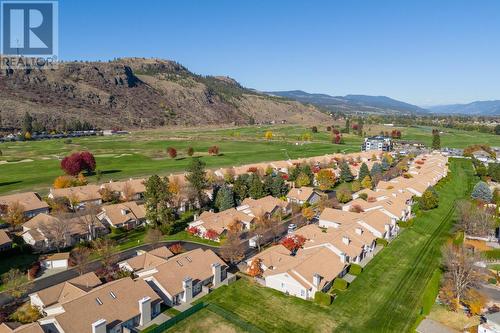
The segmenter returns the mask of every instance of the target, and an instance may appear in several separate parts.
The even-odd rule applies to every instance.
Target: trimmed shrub
[[[357,276],[358,275],[360,275],[363,269],[360,265],[354,263],[350,265],[349,270],[349,274]]]
[[[366,201],[368,198],[368,194],[366,193],[360,193],[359,195],[359,199],[360,198]]]
[[[332,296],[329,294],[323,292],[317,291],[315,294],[314,298],[314,302],[320,305],[328,306],[329,305],[332,303]]]
[[[336,278],[333,283],[332,288],[333,290],[342,291],[346,290],[348,286],[348,282],[345,280],[341,278]]]
[[[497,284],[497,282],[496,278],[489,278],[488,281],[488,283],[495,285]]]
[[[414,219],[409,219],[411,220],[405,221],[398,220],[397,223],[400,228],[407,228],[412,226],[414,222]]]
[[[377,238],[376,240],[376,244],[379,245],[384,246],[384,247],[388,245],[388,241],[385,239],[381,238]]]

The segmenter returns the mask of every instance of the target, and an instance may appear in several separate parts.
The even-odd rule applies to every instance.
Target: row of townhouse
[[[247,261],[249,268],[257,258],[263,271],[262,278],[265,286],[305,299],[313,298],[316,291],[328,291],[334,279],[345,275],[350,264],[354,263],[359,264],[364,258],[371,257],[376,246],[376,238],[391,240],[400,231],[397,224],[398,220],[407,221],[411,216],[412,197],[420,194],[429,186],[434,185],[447,174],[447,159],[439,155],[426,155],[421,157],[425,162],[417,168],[414,162],[409,169],[415,171],[414,178],[402,178],[397,180],[399,185],[387,188],[386,184],[379,185],[375,190],[363,190],[354,195],[355,199],[339,209],[325,208],[319,217],[318,225],[312,224],[296,230],[294,234],[302,236],[306,241],[299,250],[291,252],[281,244],[267,249]]]
[[[289,203],[271,196],[267,196],[256,200],[250,198],[244,199],[240,206],[215,213],[211,211],[204,211],[200,216],[195,218],[194,221],[188,224],[188,228],[193,228],[199,237],[212,238],[216,241],[237,223],[240,230],[250,230],[257,219],[264,217],[269,218],[279,212],[284,215],[290,214],[291,210]],[[217,235],[215,238],[206,233],[213,230]]]
[[[198,249],[174,256],[165,246],[148,252],[140,252],[134,257],[118,264],[121,269],[133,272],[133,278],[129,277],[103,284],[96,274],[91,272],[34,293],[29,296],[31,305],[38,308],[44,317],[37,322],[24,328],[23,333],[39,332],[52,333],[104,333],[135,332],[147,327],[160,313],[161,303],[172,306],[191,301],[197,294],[227,282],[227,265],[213,251]],[[10,326],[5,325],[5,332],[19,332],[16,330],[8,330]],[[31,331],[32,327],[42,330]]]
[[[108,233],[110,229],[116,228],[131,229],[146,223],[146,214],[144,206],[133,201],[105,206],[101,207],[97,215],[74,215],[70,214],[55,216],[44,213],[38,214],[23,224],[21,236],[26,244],[30,244],[36,251],[45,251],[57,248],[72,246],[81,242],[89,241]]]
[[[144,199],[145,187],[144,183],[145,179],[130,179],[125,181],[112,181],[98,185],[92,184],[88,185],[59,189],[50,188],[48,198],[53,199],[64,197],[69,199],[71,204],[78,208],[90,204],[101,205],[103,201],[101,192],[106,189],[114,193],[123,201],[140,201]],[[329,154],[322,156],[292,160],[252,164],[215,170],[215,175],[222,178],[229,170],[236,176],[250,173],[250,169],[264,170],[270,166],[275,172],[288,173],[290,169],[296,165],[306,163],[314,165],[319,163],[328,164],[335,160],[347,159],[359,161],[350,165],[352,173],[356,176],[363,161],[370,167],[374,162],[372,152],[360,152],[359,153],[343,154]],[[42,213],[49,213],[49,206],[36,192],[27,192],[3,196],[0,196],[0,216],[6,213],[8,207],[18,202],[22,208],[26,218],[31,218]],[[182,187],[186,185],[185,174],[169,175],[169,181],[178,183]],[[187,198],[181,198],[178,208],[182,211],[186,210]],[[210,197],[212,192],[211,190],[207,190],[206,194]],[[333,170],[337,173],[339,170]]]

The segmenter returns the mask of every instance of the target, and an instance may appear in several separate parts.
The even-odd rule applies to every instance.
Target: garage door
[[[66,268],[67,266],[67,261],[65,260],[54,260],[56,261],[52,261],[52,267],[55,268]]]

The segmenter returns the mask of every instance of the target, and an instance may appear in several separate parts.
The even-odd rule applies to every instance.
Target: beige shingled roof
[[[227,230],[229,226],[236,221],[242,221],[247,223],[251,223],[254,218],[235,209],[233,208],[217,213],[214,213],[209,211],[205,211],[200,215],[199,220],[203,222],[202,226],[207,230],[211,229],[215,231],[219,234]]]
[[[293,257],[288,250],[282,244],[268,248],[254,257],[261,259],[262,263],[266,268],[263,274],[264,277],[285,273],[292,277],[303,286],[309,290],[312,286],[314,274],[319,274],[322,278],[320,285],[320,290],[328,282],[332,280],[340,274],[345,267],[345,264],[341,262],[339,258],[335,253],[328,249],[323,247],[318,247],[307,249],[299,249]]]
[[[73,187],[68,188],[58,189],[51,189],[51,193],[54,197],[58,197],[75,198],[78,202],[93,201],[99,200],[102,198],[100,192],[101,188],[97,185],[87,185],[83,186]]]
[[[22,225],[24,229],[30,229],[28,232],[33,235],[35,231],[40,231],[43,233],[43,228],[50,228],[50,226],[58,222],[60,218],[43,213],[37,215]],[[83,235],[88,233],[88,229],[86,228],[85,223],[81,223],[85,216],[81,217],[73,217],[65,219],[61,217],[65,223],[69,224],[69,233],[72,235]],[[99,221],[95,221],[95,228],[105,228]]]
[[[12,242],[12,241],[6,232],[7,231],[1,230],[0,231],[0,246],[4,245],[8,243]]]
[[[24,192],[26,193],[21,193],[3,196],[0,196],[0,204],[9,206],[14,203],[19,202],[23,207],[25,212],[40,209],[48,209],[49,206],[46,202],[42,201],[38,194],[34,192]]]
[[[249,212],[254,216],[259,216],[260,213],[265,213],[269,214],[273,212],[277,207],[281,209],[287,207],[288,203],[284,201],[269,195],[260,199],[254,200],[256,199],[248,198],[244,199],[241,204],[237,209],[247,213],[244,206],[248,206]]]
[[[216,255],[213,251],[209,250],[196,249],[194,250],[180,254],[167,260],[167,262],[161,265],[156,268],[158,272],[152,275],[170,295],[177,295],[183,291],[182,282],[187,276],[193,279],[193,285],[198,281],[202,281],[207,279],[212,276],[212,264],[218,263],[223,266],[226,266],[225,262]]]
[[[32,323],[20,326],[14,329],[11,328],[5,323],[0,324],[0,333],[44,333],[44,332],[39,323],[35,322],[36,323]]]
[[[146,211],[143,205],[138,205],[136,202],[132,201],[128,202],[110,205],[104,206],[101,208],[103,212],[108,218],[110,223],[114,225],[119,225],[129,221],[137,221],[145,219]]]
[[[140,254],[123,262],[126,263],[132,268],[134,272],[151,269],[156,267],[166,262],[168,258],[172,257],[173,253],[167,248],[163,246],[154,250]]]
[[[92,333],[92,324],[100,319],[106,320],[108,324],[123,322],[140,315],[139,306],[139,301],[145,297],[150,297],[152,303],[160,301],[159,296],[149,287],[145,281],[140,279],[135,281],[130,278],[124,278],[103,285],[92,290],[85,295],[63,304],[65,312],[54,317],[65,332]]]
[[[43,303],[45,307],[47,307],[57,303],[61,304],[67,302],[84,295],[93,288],[101,285],[101,282],[94,272],[91,272],[67,281],[42,290],[37,292],[36,293]]]
[[[299,188],[292,188],[287,195],[288,198],[297,199],[295,200],[302,201],[307,201],[312,195],[315,191],[314,188],[310,187],[303,187]]]
[[[145,191],[145,184],[144,186],[145,179],[128,179],[130,180],[122,181],[114,181],[116,182],[111,181],[107,183],[101,185],[101,187],[106,187],[110,190],[114,192],[123,192],[126,187],[128,187],[132,193],[137,194],[146,192]]]

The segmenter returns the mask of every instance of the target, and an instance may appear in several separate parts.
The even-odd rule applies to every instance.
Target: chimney
[[[140,326],[143,326],[151,321],[151,298],[146,296],[138,301],[139,305],[140,317]]]
[[[319,285],[321,281],[321,276],[319,274],[315,273],[313,276],[313,285],[318,289],[319,289]]]
[[[362,228],[357,227],[355,230],[358,235],[362,235],[363,231]]]
[[[188,277],[184,278],[184,279],[182,284],[184,292],[184,297],[183,301],[187,303],[188,302],[190,302],[193,296],[192,293],[192,278]]]
[[[347,236],[343,236],[342,239],[342,241],[345,245],[349,245],[350,241],[350,240]]]
[[[92,328],[92,333],[107,333],[107,327],[106,329],[107,323],[105,319],[99,319],[99,320],[91,324]]]
[[[121,210],[121,214],[124,216],[127,215],[128,211],[127,210],[122,208]]]
[[[340,259],[342,263],[346,263],[347,259],[346,255],[345,253],[341,253],[340,255]]]
[[[215,263],[211,265],[212,269],[213,279],[213,285],[216,286],[220,284],[221,282],[221,264],[219,263]]]

